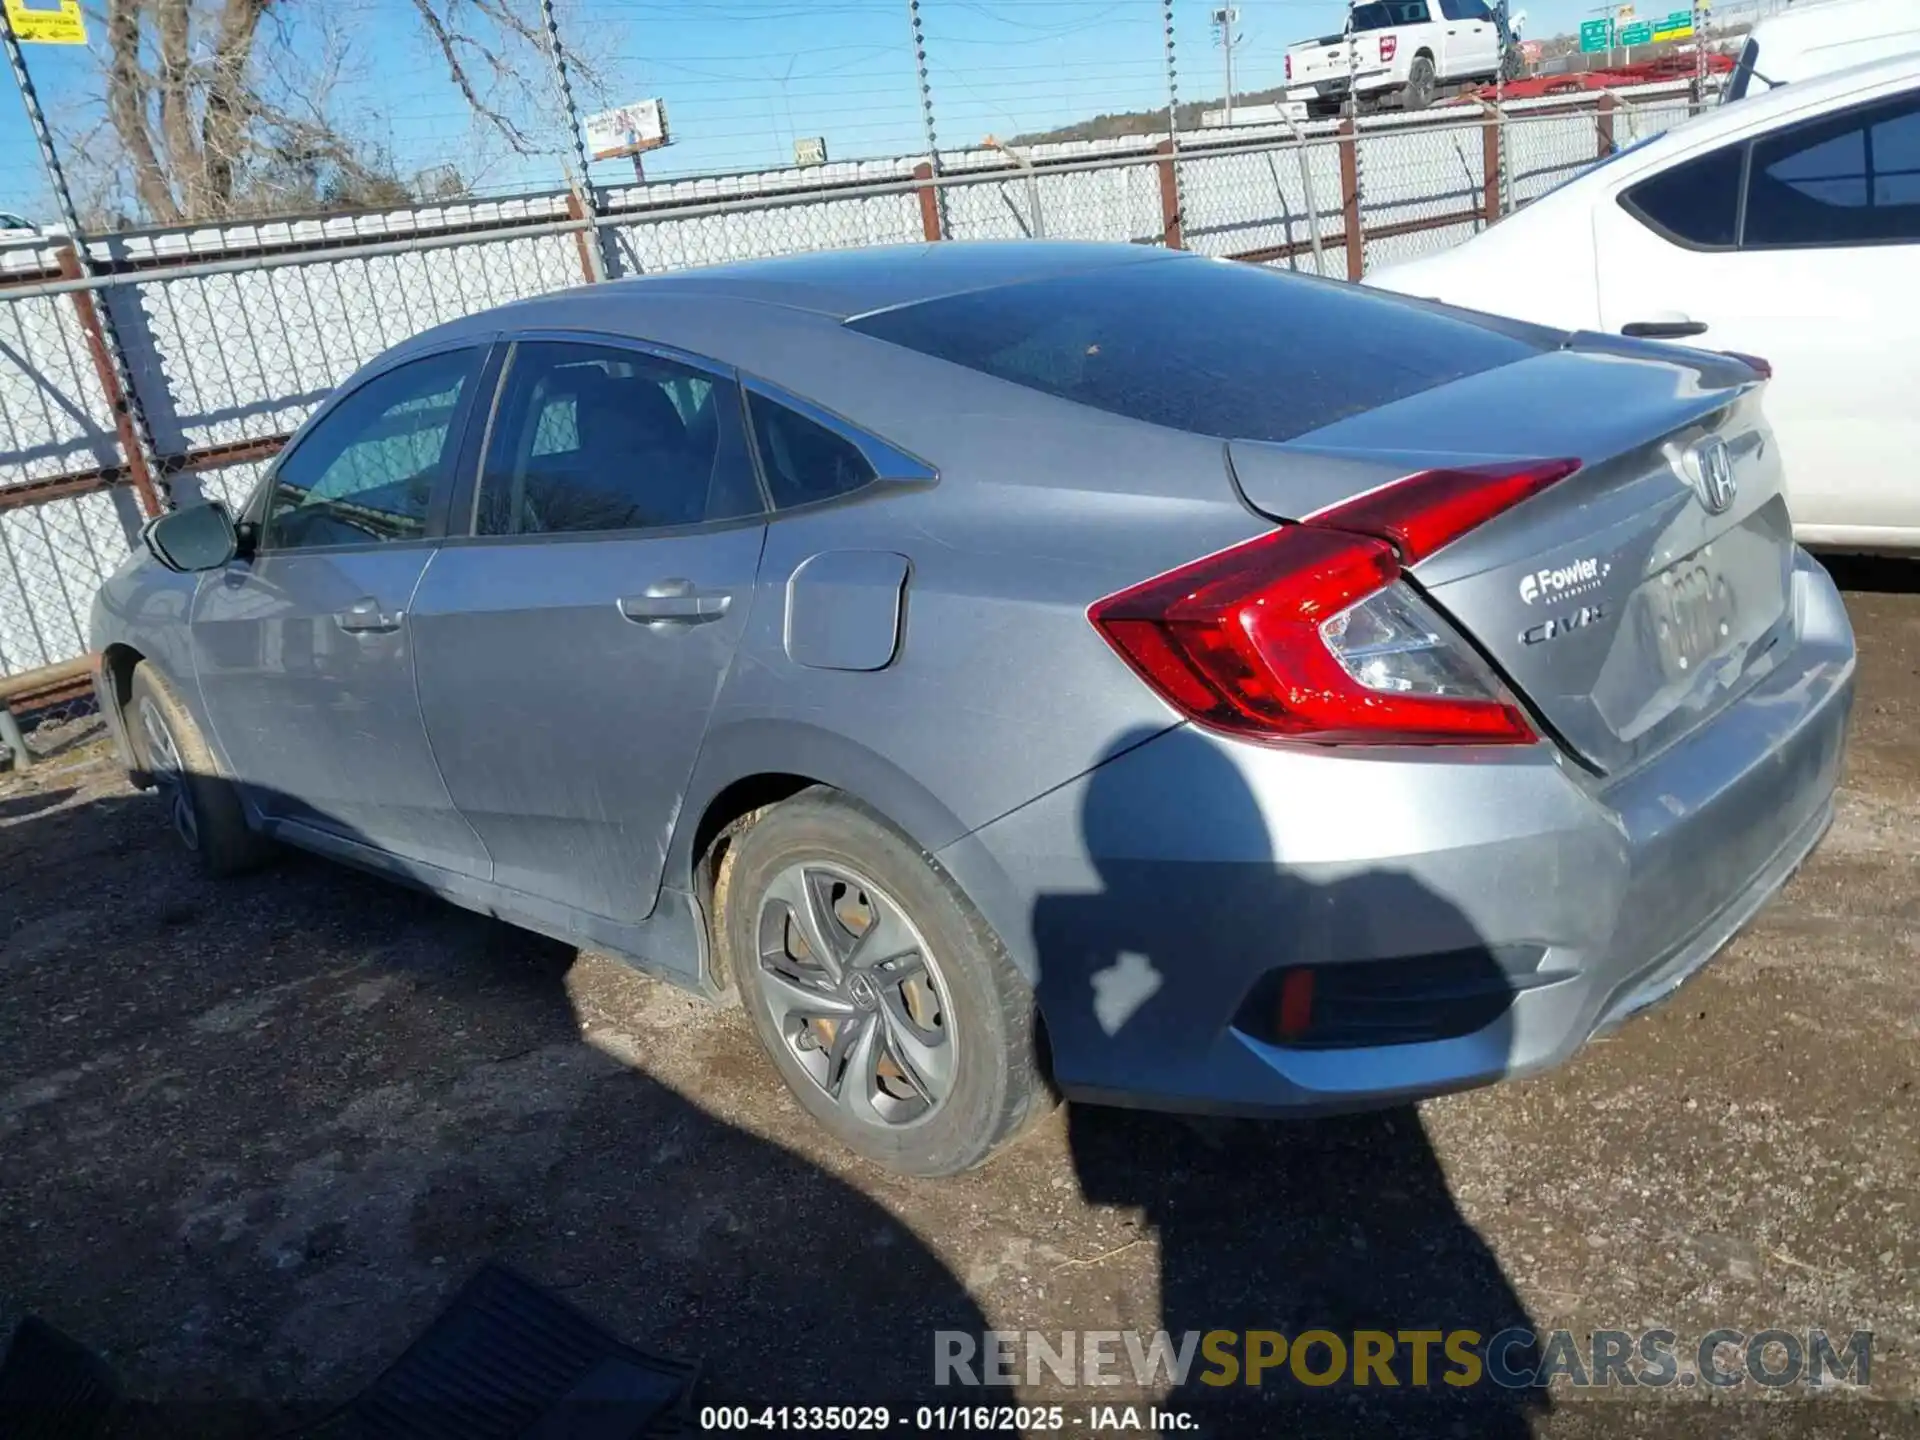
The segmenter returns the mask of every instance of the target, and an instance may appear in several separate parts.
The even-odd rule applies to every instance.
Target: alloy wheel
[[[169,822],[177,835],[190,851],[198,852],[200,845],[199,824],[177,745],[163,715],[152,699],[143,697],[140,707],[141,726],[145,739],[150,772],[168,812]]]
[[[783,1044],[808,1077],[835,1103],[865,1123],[896,1127],[918,1124],[936,1112],[953,1091],[956,1053],[952,1006],[938,961],[900,904],[870,881],[837,864],[812,861],[789,865],[768,887],[757,925],[759,980]]]

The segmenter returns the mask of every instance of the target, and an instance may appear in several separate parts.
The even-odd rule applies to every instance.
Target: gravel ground
[[[787,1100],[739,1014],[712,1010],[625,968],[298,855],[239,882],[205,883],[97,747],[68,752],[0,790],[0,1327],[33,1310],[106,1356],[134,1393],[191,1407],[169,1411],[191,1433],[257,1433],[353,1393],[396,1356],[481,1261],[500,1257],[636,1343],[704,1360],[706,1401],[912,1404],[969,1398],[930,1386],[934,1330],[1478,1329],[1675,1330],[1682,1357],[1709,1330],[1873,1331],[1870,1383],[1792,1389],[1605,1391],[1267,1386],[1163,1399],[1210,1433],[1920,1435],[1920,970],[1920,596],[1901,565],[1852,565],[1843,574],[1861,646],[1861,696],[1840,815],[1824,847],[1761,919],[1680,996],[1549,1076],[1361,1119],[1301,1125],[1212,1125],[1078,1108],[1060,1110],[981,1172],[938,1184],[886,1177],[834,1150]],[[1062,1388],[1045,1377],[1019,1399],[1063,1402],[1066,1433],[1089,1433],[1092,1405],[1143,1399],[1139,1392]]]

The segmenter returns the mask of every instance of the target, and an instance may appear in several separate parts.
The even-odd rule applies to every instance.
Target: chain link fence
[[[939,175],[920,157],[607,190],[596,197],[597,218],[566,193],[310,220],[123,235],[89,243],[98,275],[85,279],[72,251],[12,255],[0,280],[0,686],[46,673],[85,655],[92,594],[137,545],[142,524],[162,505],[202,496],[242,505],[282,442],[339,382],[389,347],[444,320],[587,282],[804,251],[944,239],[1045,238],[1180,245],[1204,254],[1342,277],[1455,244],[1609,152],[1685,118],[1686,96],[1668,91],[1483,114],[1468,106],[1420,117],[1364,118],[1352,135],[1327,124],[1209,132],[1202,142],[1157,137],[944,154]],[[59,736],[76,712],[29,697],[10,707],[28,733]],[[132,396],[122,396],[104,348],[102,311],[124,347]]]

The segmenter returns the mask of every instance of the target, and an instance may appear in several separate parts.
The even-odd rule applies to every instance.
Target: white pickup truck
[[[1446,87],[1493,79],[1518,51],[1500,18],[1485,0],[1370,0],[1351,9],[1352,36],[1343,33],[1295,44],[1285,53],[1286,98],[1307,103],[1311,115],[1322,116],[1338,111],[1351,89],[1364,109],[1395,100],[1405,110],[1423,110]]]

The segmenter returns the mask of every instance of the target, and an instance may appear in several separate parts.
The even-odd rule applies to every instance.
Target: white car
[[[1444,87],[1472,80],[1492,80],[1501,67],[1504,47],[1496,14],[1484,0],[1368,0],[1350,10],[1351,39],[1343,32],[1290,46],[1285,56],[1286,100],[1308,104],[1310,114],[1330,114],[1344,101],[1350,86],[1361,99],[1373,102],[1397,96],[1402,109],[1423,110]]]
[[[1805,543],[1857,550],[1920,551],[1920,54],[1811,79],[1706,114],[1606,160],[1515,215],[1454,249],[1368,275],[1366,284],[1571,330],[1608,331],[1761,357],[1773,370],[1764,406],[1777,434],[1797,536]]]
[[[10,212],[0,212],[0,244],[6,244],[40,239],[41,231],[23,216]]]
[[[1821,4],[1788,11],[1763,20],[1750,31],[1722,95],[1722,103],[1731,103],[1789,83],[1799,82],[1850,67],[1920,50],[1920,0],[1830,0]]]

